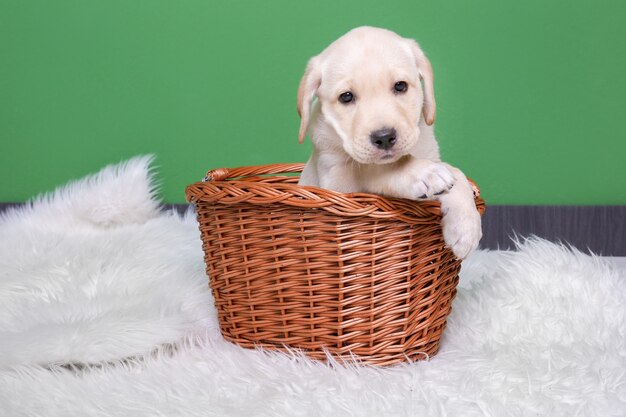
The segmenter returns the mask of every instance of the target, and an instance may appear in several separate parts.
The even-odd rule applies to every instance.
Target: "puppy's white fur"
[[[476,248],[482,235],[480,216],[475,207],[471,185],[461,171],[441,161],[433,127],[436,112],[431,64],[417,43],[384,29],[361,26],[345,34],[309,61],[298,90],[298,111],[301,117],[299,140],[303,141],[308,131],[314,145],[314,150],[300,178],[300,184],[316,186],[341,192],[367,192],[408,199],[435,199],[440,201],[443,215],[442,224],[444,240],[458,258],[464,258]],[[394,128],[397,135],[393,147],[386,149],[376,146],[370,138],[373,131]],[[348,103],[341,102],[338,97],[345,92],[353,93],[354,100]],[[403,80],[409,87],[405,92],[395,92],[394,85]]]

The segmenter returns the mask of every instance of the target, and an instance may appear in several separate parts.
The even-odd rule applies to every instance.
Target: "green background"
[[[626,23],[626,3],[622,0],[534,0],[350,1],[328,0],[295,1],[135,0],[58,0],[54,1],[0,0],[0,201],[21,201],[102,167],[139,154],[154,153],[165,202],[184,202],[184,186],[199,179],[210,168],[306,160],[312,145],[297,145],[298,118],[295,109],[296,89],[307,60],[352,27],[366,24],[385,27],[418,40],[434,64],[438,110],[436,129],[444,160],[458,166],[477,181],[490,204],[626,204]]]

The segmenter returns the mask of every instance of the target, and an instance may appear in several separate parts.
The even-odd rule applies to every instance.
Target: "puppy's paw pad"
[[[433,163],[427,167],[421,172],[419,177],[414,182],[414,187],[413,194],[416,199],[432,199],[447,192],[454,186],[455,180],[454,176],[450,170],[443,164],[439,163]]]

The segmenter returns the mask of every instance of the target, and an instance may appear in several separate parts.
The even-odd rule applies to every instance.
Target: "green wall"
[[[295,109],[296,89],[307,59],[350,28],[365,24],[386,27],[419,41],[434,65],[438,106],[437,131],[444,159],[458,166],[479,183],[490,204],[626,204],[626,2],[619,0],[442,0],[438,1],[324,0],[228,1],[204,0],[0,0],[0,201],[20,201],[135,154],[155,153],[164,201],[184,202],[184,186],[201,178],[208,168],[288,161],[305,161],[312,147],[297,145],[298,118]]]

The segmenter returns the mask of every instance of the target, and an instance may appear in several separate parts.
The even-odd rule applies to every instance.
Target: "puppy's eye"
[[[354,100],[354,96],[353,93],[348,91],[341,94],[340,93],[339,100],[340,102],[344,104],[346,104],[351,102]]]
[[[396,82],[394,86],[394,91],[398,93],[403,93],[407,91],[408,89],[408,85],[407,83],[403,81],[398,81],[400,82]]]

